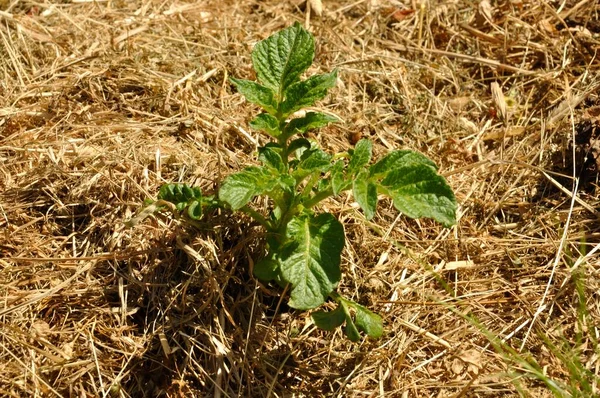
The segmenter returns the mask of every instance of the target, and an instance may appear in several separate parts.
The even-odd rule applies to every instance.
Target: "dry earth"
[[[385,0],[323,1],[321,17],[300,1],[218,0],[193,1],[49,0],[1,0],[0,9],[0,396],[13,397],[205,397],[323,396],[356,397],[458,397],[553,396],[543,378],[576,386],[566,397],[599,394],[600,261],[596,252],[600,244],[598,181],[600,146],[600,6],[596,0],[400,1]],[[312,136],[331,152],[349,149],[361,136],[373,139],[377,158],[390,149],[407,148],[423,151],[440,165],[460,201],[458,225],[447,230],[428,220],[414,221],[401,216],[385,200],[373,222],[366,221],[349,195],[323,205],[346,224],[342,292],[384,316],[385,337],[350,344],[340,331],[331,334],[314,328],[308,313],[293,311],[280,302],[277,290],[259,285],[247,271],[261,251],[260,231],[243,218],[223,212],[212,214],[201,229],[193,229],[160,214],[130,229],[123,225],[164,182],[188,182],[213,192],[224,176],[252,162],[257,146],[266,140],[246,126],[257,110],[236,93],[228,77],[254,78],[249,56],[253,44],[297,20],[309,26],[317,41],[317,55],[311,73],[340,69],[339,85],[316,107],[338,115],[344,122],[320,130]],[[574,376],[565,352],[578,360],[592,385],[587,394]]]

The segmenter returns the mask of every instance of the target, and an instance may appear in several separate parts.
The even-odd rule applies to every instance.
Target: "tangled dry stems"
[[[245,219],[222,213],[211,215],[205,229],[193,230],[162,216],[129,230],[123,224],[163,182],[186,181],[212,192],[224,175],[247,164],[262,138],[245,127],[254,110],[230,87],[229,75],[252,79],[249,54],[253,44],[296,20],[305,21],[305,5],[298,2],[210,1],[199,2],[0,2],[0,290],[4,299],[0,312],[0,394],[6,396],[289,396],[502,396],[516,394],[515,379],[530,396],[548,396],[539,381],[519,377],[486,336],[487,331],[520,352],[534,357],[552,379],[568,381],[568,367],[543,341],[576,343],[578,307],[575,279],[583,281],[588,318],[599,319],[599,260],[592,250],[599,245],[597,180],[599,81],[600,9],[595,1],[537,2],[424,2],[412,4],[393,1],[325,2],[323,15],[308,20],[318,42],[315,69],[341,68],[340,84],[320,107],[346,121],[322,130],[315,137],[328,151],[346,150],[363,135],[375,139],[378,156],[393,148],[419,149],[438,162],[456,192],[461,205],[459,226],[446,231],[430,221],[413,221],[400,216],[388,204],[371,223],[364,220],[350,196],[324,205],[346,224],[343,293],[385,315],[386,337],[356,345],[314,328],[307,315],[288,311],[275,289],[257,284],[248,270],[261,250],[259,231]],[[579,352],[583,365],[598,376],[597,326],[587,330]]]

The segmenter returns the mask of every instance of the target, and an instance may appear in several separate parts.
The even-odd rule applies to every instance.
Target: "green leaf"
[[[142,213],[131,220],[131,223],[136,223],[142,220],[153,212],[157,211],[165,207],[164,202],[168,202],[175,207],[170,209],[179,212],[186,211],[187,216],[195,221],[202,217],[205,208],[210,208],[217,207],[221,204],[211,196],[203,196],[201,189],[198,187],[191,187],[186,184],[180,184],[174,183],[172,184],[164,184],[159,190],[157,202],[150,202],[151,206],[145,209]]]
[[[341,309],[342,307],[344,312],[346,323],[346,327],[345,325],[344,331],[346,335],[351,341],[356,342],[360,341],[360,335],[358,330],[351,316],[348,305],[353,304],[350,300],[343,299],[339,302]]]
[[[241,208],[251,201],[255,196],[269,192],[279,184],[278,174],[264,167],[259,167],[251,166],[242,171],[228,176],[223,183],[219,191],[219,199],[229,204],[233,210],[237,210]]]
[[[183,197],[187,200],[193,199],[195,197],[195,193],[193,189],[186,184],[184,184],[183,186],[182,184],[182,189]]]
[[[323,168],[330,165],[331,159],[331,155],[318,148],[312,148],[303,152],[299,162],[298,168],[302,168],[306,170],[314,170],[316,169],[323,170]]]
[[[266,146],[264,147],[260,147],[258,150],[259,155],[258,158],[265,166],[271,167],[280,172],[284,171],[285,167],[279,151],[273,147]]]
[[[431,167],[437,171],[437,167],[435,163],[423,154],[409,150],[397,150],[389,153],[369,168],[370,176],[376,178],[381,177],[393,170],[412,163],[423,164]]]
[[[436,170],[427,164],[420,163],[410,163],[405,166],[394,169],[387,174],[379,184],[393,200],[394,206],[409,217],[414,218],[427,217],[435,220],[447,227],[456,224],[456,212],[457,206],[454,194],[444,178],[437,174]]]
[[[290,142],[289,146],[288,147],[288,152],[291,153],[301,148],[310,149],[311,147],[311,142],[304,138],[299,138]]]
[[[364,332],[370,337],[375,339],[380,338],[383,334],[383,323],[382,319],[379,315],[374,313],[366,308],[356,303],[352,303],[352,305],[356,311],[355,320],[356,327],[360,330]]]
[[[308,149],[301,154],[300,162],[292,174],[296,180],[300,180],[310,174],[317,172],[326,172],[331,166],[331,155],[328,154],[320,149]]]
[[[361,139],[356,145],[349,163],[347,170],[348,175],[353,176],[357,174],[362,168],[369,164],[372,156],[372,144],[369,140],[365,139]]]
[[[329,189],[331,182],[329,178],[320,178],[316,185],[315,190],[317,192],[323,192]]]
[[[252,129],[265,132],[273,137],[277,137],[282,133],[279,129],[279,123],[277,119],[273,116],[267,113],[260,113],[256,118],[252,120],[249,124]]]
[[[159,190],[159,192],[157,196],[159,200],[164,200],[175,204],[179,211],[184,209],[190,200],[195,199],[202,202],[202,193],[199,187],[191,187],[186,184],[164,184]]]
[[[287,174],[284,173],[279,176],[279,186],[282,188],[287,192],[291,193],[296,186],[296,180],[291,175]]]
[[[368,172],[363,169],[356,177],[353,182],[353,192],[355,200],[363,210],[366,218],[369,220],[373,218],[376,212],[377,200],[377,187],[368,178]]]
[[[360,305],[351,300],[339,296],[336,300],[340,304],[340,308],[343,308],[346,322],[345,333],[350,340],[356,343],[360,338],[359,330],[364,331],[370,338],[380,338],[383,334],[383,322],[381,316],[372,312],[363,306]],[[355,309],[355,318],[353,320],[350,312],[350,308]]]
[[[327,124],[340,121],[335,117],[331,116],[327,114],[316,112],[308,112],[305,116],[291,120],[284,128],[284,133],[286,136],[290,136],[294,134],[302,134],[314,129],[326,126]]]
[[[360,335],[357,328],[353,321],[349,318],[347,318],[346,323],[346,327],[345,325],[344,331],[347,337],[353,342],[358,342],[360,339]]]
[[[343,307],[339,306],[334,310],[327,312],[320,310],[312,313],[311,316],[316,326],[324,330],[332,331],[343,324],[346,318]]]
[[[334,195],[336,196],[350,185],[350,182],[345,180],[344,171],[344,163],[341,159],[335,163],[331,169],[331,183]]]
[[[284,94],[285,98],[279,107],[279,111],[286,117],[296,111],[304,107],[312,105],[317,101],[325,97],[329,89],[335,86],[337,78],[337,69],[329,73],[319,75],[315,75],[303,81],[299,81],[288,88]]]
[[[355,342],[359,341],[360,337],[359,330],[364,332],[370,337],[375,339],[380,338],[383,334],[383,322],[381,316],[350,300],[340,297],[338,301],[339,305],[335,310],[327,312],[323,311],[319,311],[315,312],[311,315],[316,326],[325,330],[331,331],[340,326],[346,321],[345,333],[350,340]],[[355,310],[355,316],[353,321],[350,311],[350,307]]]
[[[159,190],[159,192],[157,196],[159,200],[164,200],[175,204],[186,201],[186,200],[182,192],[182,184],[164,184]]]
[[[341,252],[345,242],[344,230],[342,225],[332,214],[324,213],[317,216],[309,214],[301,214],[291,219],[287,227],[285,241],[277,253],[283,279],[291,284],[291,297],[288,306],[298,309],[310,309],[315,308],[323,303],[339,282],[341,276],[340,265]]]
[[[187,212],[188,216],[193,220],[197,220],[201,218],[203,214],[202,203],[196,200],[195,200],[193,201],[192,201],[188,207]]]
[[[253,66],[256,71],[259,81],[267,87],[278,93],[280,97],[286,88],[299,80],[301,75],[312,63],[314,56],[314,40],[312,35],[297,22],[292,26],[274,34],[256,45],[252,53]]]
[[[308,147],[305,142],[301,145],[300,145],[295,149],[294,154],[299,164],[299,161],[307,157],[311,150],[312,151],[318,150],[320,149],[319,145],[316,141],[311,139],[312,140],[306,140],[307,143],[308,141]],[[303,140],[305,139],[301,138],[296,140],[292,141],[292,143],[295,143],[295,141]],[[292,152],[289,149],[288,152]]]
[[[269,88],[252,81],[234,78],[229,78],[236,86],[238,91],[250,102],[260,106],[269,113],[274,114],[278,111],[276,109],[277,105],[275,100],[273,91]]]
[[[266,282],[273,280],[278,276],[279,270],[279,263],[275,260],[271,258],[263,258],[254,265],[253,272],[256,277],[260,280]]]

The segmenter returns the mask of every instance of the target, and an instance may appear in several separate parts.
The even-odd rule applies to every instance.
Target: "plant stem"
[[[308,196],[308,195],[314,187],[321,177],[320,175],[315,173],[310,178],[308,182],[302,191],[303,192],[299,195],[302,197]]]
[[[329,297],[339,304],[342,299],[341,295],[335,291],[333,291],[329,293]]]
[[[256,221],[264,227],[267,231],[271,231],[272,227],[269,221],[261,214],[256,211],[247,205],[243,207],[239,210],[247,214]]]
[[[280,136],[279,134],[278,139],[278,144],[282,147],[282,151],[281,155],[285,170],[288,170],[288,146],[287,142],[289,137],[283,134],[285,126],[285,120],[278,111],[276,118],[278,119]]]
[[[287,140],[281,140],[280,142],[281,148],[282,146],[281,157],[283,162],[284,168],[284,170],[289,171],[288,160],[288,151]]]
[[[333,196],[333,190],[334,189],[330,188],[326,190],[316,194],[311,198],[304,202],[303,204],[305,208],[309,209],[313,207],[323,200],[331,196]]]
[[[296,197],[294,197],[290,205],[282,215],[278,222],[277,227],[277,231],[281,236],[285,236],[287,226],[290,221],[293,217],[293,216],[297,214],[299,210],[298,206],[296,203]]]
[[[332,159],[333,161],[344,158],[349,160],[350,156],[348,153],[349,152],[340,152],[342,153],[337,153],[333,155]]]

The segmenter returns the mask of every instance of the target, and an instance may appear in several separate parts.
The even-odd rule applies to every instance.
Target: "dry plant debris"
[[[324,396],[455,397],[552,396],[543,378],[570,385],[575,367],[567,354],[572,349],[590,384],[587,394],[598,394],[600,292],[598,168],[600,5],[590,0],[543,1],[405,2],[388,0],[323,1],[321,15],[308,15],[304,2],[223,1],[159,2],[77,0],[58,2],[0,1],[0,293],[0,396],[232,396]],[[384,315],[385,337],[357,345],[316,329],[308,317],[290,310],[250,276],[256,231],[247,220],[220,212],[205,230],[191,230],[159,216],[132,230],[123,225],[164,182],[185,181],[214,192],[222,176],[243,168],[264,138],[244,127],[255,113],[231,87],[229,75],[252,79],[249,55],[252,45],[296,21],[309,25],[319,44],[312,74],[339,68],[341,82],[317,108],[337,115],[346,123],[322,129],[313,137],[331,152],[351,148],[362,136],[373,139],[375,156],[400,148],[418,149],[440,164],[460,203],[458,226],[448,230],[428,221],[413,221],[398,215],[389,202],[377,212],[374,223],[366,221],[350,197],[323,205],[347,225],[347,243],[341,260],[347,274],[339,290]],[[203,277],[209,268],[214,278]]]

